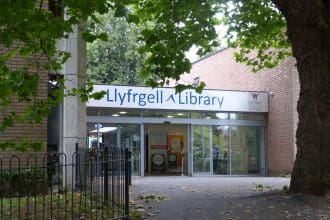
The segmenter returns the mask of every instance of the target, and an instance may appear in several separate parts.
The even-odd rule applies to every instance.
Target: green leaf
[[[101,40],[106,42],[107,40],[108,42],[108,34],[106,33],[102,33],[98,35],[98,38],[101,39]]]
[[[127,14],[127,10],[125,6],[126,5],[120,4],[116,4],[115,7],[115,11],[114,16],[117,17],[125,17]]]
[[[83,32],[82,35],[82,37],[85,41],[90,43],[96,40],[97,38],[97,36],[88,32]]]
[[[45,143],[43,142],[32,142],[30,145],[31,149],[34,151],[40,151],[44,149],[45,147]]]
[[[4,132],[7,128],[13,126],[13,123],[14,121],[12,116],[5,116],[3,119],[3,121],[0,125],[0,132]]]
[[[61,62],[62,64],[66,63],[66,62],[71,56],[71,54],[67,52],[63,53],[63,54]]]
[[[132,22],[136,24],[138,24],[140,20],[139,16],[134,14],[128,14],[127,22],[128,20],[128,22]]]
[[[106,93],[105,91],[100,91],[102,92],[96,92],[91,94],[90,97],[96,100],[99,100],[103,98]]]

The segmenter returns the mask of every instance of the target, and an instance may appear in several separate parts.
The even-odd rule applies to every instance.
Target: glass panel
[[[191,112],[191,118],[192,118],[196,119],[197,117],[197,119],[202,118],[203,118],[203,114],[199,112]]]
[[[200,119],[228,119],[228,113],[212,112],[202,112],[204,113],[196,112],[192,112],[191,114],[191,118]]]
[[[210,163],[211,139],[212,130],[211,126],[197,125],[193,127],[193,150],[194,148],[193,157],[193,165],[194,163],[193,172],[196,173],[210,173]]]
[[[232,174],[260,174],[260,143],[261,143],[260,139],[260,135],[258,135],[258,127],[253,127],[233,126],[230,128],[231,146],[231,168]]]
[[[117,147],[117,126],[116,124],[102,123],[101,125],[100,123],[99,134],[99,139],[100,143],[104,144],[104,146],[109,147]]]
[[[245,120],[257,120],[259,121],[266,120],[266,115],[264,114],[258,114],[248,113],[244,113],[243,115],[242,113],[242,118],[240,119]]]
[[[261,175],[265,175],[265,128],[263,127],[257,127],[257,144],[258,142],[259,155],[257,163],[258,168],[259,172]]]
[[[234,120],[240,120],[241,118],[241,114],[239,113],[230,113],[229,115],[229,119]]]
[[[228,119],[228,114],[226,113],[222,113],[208,112],[204,112],[206,113],[201,113],[201,117],[199,118],[208,119]]]
[[[165,111],[153,110],[155,111],[149,110],[151,111],[144,111],[143,113],[143,117],[148,117],[165,118],[190,118],[190,112],[177,112]]]
[[[122,148],[129,148],[131,153],[131,170],[133,175],[140,175],[140,139],[141,141],[140,134],[140,125],[138,124],[120,124],[120,144]]]
[[[218,112],[220,113],[215,113],[215,118],[220,119],[228,119],[229,118],[229,114],[228,113]]]
[[[103,123],[99,125],[99,143],[110,148],[115,147],[129,148],[132,154],[131,157],[131,164],[132,174],[140,175],[140,171],[140,124],[121,124],[119,125],[115,124]],[[97,123],[87,123],[88,133],[88,137],[89,147],[97,147]]]
[[[205,112],[201,113],[197,112],[192,112],[191,115],[192,118],[203,119],[212,119],[229,120],[227,119],[234,120],[258,120],[258,121],[262,120],[266,120],[266,114],[260,113],[238,113],[218,112]]]
[[[121,109],[105,108],[101,108],[99,109],[100,113],[100,116],[120,117],[140,117],[141,115],[141,111],[131,110],[125,109]]]
[[[229,155],[228,130],[228,126],[213,126],[212,130],[212,134],[213,154],[213,173],[216,174],[229,174]]]
[[[87,142],[86,144],[88,148],[97,148],[97,123],[87,123],[87,127],[86,125],[87,131]]]
[[[98,109],[96,108],[87,107],[86,114],[88,116],[97,116],[98,114]]]
[[[256,113],[237,113],[219,112],[201,112],[203,113],[197,112],[191,112],[191,118],[202,119],[217,119],[226,120],[230,119],[233,120],[265,120],[266,116],[265,114],[260,113],[254,114]]]

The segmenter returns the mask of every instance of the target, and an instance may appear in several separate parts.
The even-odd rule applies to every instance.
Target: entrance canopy
[[[201,93],[198,93],[194,90],[185,90],[180,93],[176,93],[174,88],[156,88],[154,89],[147,87],[117,86],[103,85],[94,85],[94,92],[105,91],[106,95],[102,99],[98,100],[91,99],[87,104],[87,107],[103,107],[120,108],[143,109],[183,110],[202,111],[215,111],[238,112],[257,112],[268,113],[268,93],[262,92],[231,91],[213,90],[205,90]]]

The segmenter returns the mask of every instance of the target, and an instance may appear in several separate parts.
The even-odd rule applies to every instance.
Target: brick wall
[[[47,118],[45,118],[42,123],[38,124],[15,124],[15,126],[10,128],[4,133],[0,133],[0,141],[16,141],[22,138],[22,137],[26,137],[30,140],[35,141],[43,141],[47,144]],[[0,106],[0,121],[6,115],[10,113],[10,112],[23,113],[27,107],[28,103],[20,101],[16,98],[12,96],[12,103],[10,107],[5,107]],[[37,95],[36,98],[39,99],[46,99],[48,96],[48,72],[44,70],[38,72],[39,78]],[[9,64],[9,67],[13,68],[13,69],[22,67],[26,63],[28,59],[33,61],[34,58],[23,58],[18,56],[12,59]],[[11,152],[13,151],[0,151],[0,157],[4,157],[6,155],[14,153],[20,155],[27,155],[27,153]],[[42,4],[42,8],[48,10],[48,2],[43,0]],[[0,45],[0,53],[5,53],[8,51]],[[37,1],[35,4],[38,9],[41,1]],[[43,59],[39,55],[36,59]]]
[[[295,132],[297,121],[296,105],[299,89],[297,71],[294,65],[295,61],[292,57],[284,61],[277,67],[273,69],[269,69],[256,73],[252,73],[250,68],[242,64],[236,63],[233,57],[234,49],[224,49],[208,57],[194,63],[190,74],[182,77],[182,80],[191,83],[193,78],[199,76],[200,80],[205,82],[208,89],[236,90],[247,91],[265,91],[270,93],[269,102],[269,113],[267,119],[267,131],[266,148],[267,167],[268,175],[277,175],[286,172],[290,172],[293,166],[295,150]]]
[[[0,134],[0,141],[18,141],[24,137],[28,138],[29,140],[36,141],[42,141],[47,142],[47,118],[40,124],[16,124],[5,132]],[[0,106],[0,121],[6,115],[12,113],[10,112],[15,112],[19,114],[24,112],[26,108],[29,103],[21,101],[19,101],[16,97],[12,97],[12,104],[8,107],[4,107]],[[37,99],[46,99],[48,95],[48,75],[46,71],[41,71],[38,73],[39,77]],[[9,66],[14,69],[22,67],[25,64],[26,60],[21,57],[17,57],[12,59]],[[5,155],[15,154],[22,155],[26,155],[29,153],[23,153],[10,151],[9,149],[5,151],[1,151],[0,154],[1,158],[5,158]],[[0,47],[0,51],[3,53],[7,51]]]

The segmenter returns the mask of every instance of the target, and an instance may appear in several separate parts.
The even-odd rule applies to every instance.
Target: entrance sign
[[[183,92],[175,94],[175,88],[155,88],[143,87],[121,86],[99,85],[94,85],[94,92],[105,91],[106,95],[100,100],[91,99],[87,104],[88,107],[101,107],[122,108],[145,109],[183,110],[212,111],[223,111],[246,112],[268,112],[268,93],[264,92],[223,91],[219,90],[203,90],[203,92],[199,94],[194,90],[184,90]]]

